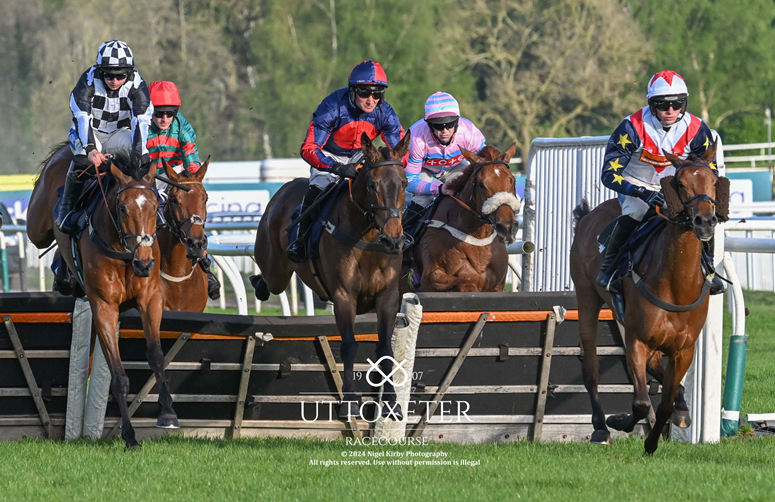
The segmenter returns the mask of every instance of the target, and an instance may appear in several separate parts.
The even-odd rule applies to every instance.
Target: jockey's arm
[[[312,166],[320,170],[331,171],[336,161],[323,153],[323,147],[326,143],[333,132],[338,116],[337,104],[329,97],[323,100],[316,110],[311,121],[304,141],[301,147],[300,152],[302,158]]]
[[[91,124],[92,114],[92,101],[94,94],[94,86],[88,82],[89,76],[89,71],[86,71],[81,77],[72,92],[70,98],[70,107],[73,117],[77,134],[80,141],[86,150],[87,154],[96,149],[94,135]]]
[[[636,191],[637,187],[624,179],[623,171],[629,162],[633,153],[637,150],[640,145],[640,138],[629,120],[624,120],[617,128],[612,135],[607,143],[601,176],[601,182],[608,188],[622,194],[629,195],[634,195]]]
[[[408,160],[405,169],[408,182],[407,191],[413,195],[429,195],[438,196],[440,187],[442,183],[436,180],[430,182],[424,181],[419,177],[422,170],[423,161],[425,157],[427,149],[421,134],[412,134],[408,154]]]
[[[196,143],[196,135],[192,126],[182,115],[178,114],[181,126],[180,129],[180,137],[178,138],[183,158],[183,168],[193,173],[197,172],[200,167],[200,159]]]
[[[711,131],[705,122],[702,123],[697,133],[690,143],[690,154],[694,155],[698,157],[702,157],[710,146],[714,144],[714,142]],[[718,176],[718,170],[715,157],[709,165]]]
[[[128,94],[128,98],[132,105],[132,117],[130,127],[132,137],[133,151],[133,155],[140,157],[147,157],[148,153],[147,146],[148,131],[151,123],[151,118],[153,114],[153,105],[150,100],[150,95],[147,85],[135,70],[134,78],[135,77],[132,87]]]

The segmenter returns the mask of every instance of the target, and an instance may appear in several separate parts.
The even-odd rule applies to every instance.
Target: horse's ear
[[[481,164],[487,161],[483,158],[472,152],[465,149],[461,148],[461,152],[464,157],[472,164]]]
[[[382,160],[378,151],[374,146],[371,140],[365,132],[361,135],[361,149],[365,157],[372,163],[376,163]]]
[[[716,157],[717,147],[717,142],[709,146],[705,153],[702,156],[700,160],[704,163],[709,164],[714,161]]]
[[[401,160],[405,156],[408,151],[411,140],[411,130],[407,130],[406,134],[404,136],[394,148],[391,153],[393,158],[397,160]]]
[[[671,215],[675,216],[683,212],[685,209],[678,192],[677,182],[674,176],[666,176],[660,180],[661,187]]]
[[[162,164],[166,177],[173,181],[179,182],[181,177],[174,169],[165,159],[160,159],[162,160]]]
[[[500,160],[505,161],[503,162],[509,163],[516,151],[517,146],[515,141],[503,154],[501,154]]]
[[[666,150],[663,150],[663,153],[669,162],[670,161],[673,165],[673,166],[677,168],[681,166],[684,162],[679,156],[677,156]]]
[[[720,221],[724,222],[729,221],[730,184],[730,180],[728,178],[719,176],[716,183],[716,215]]]
[[[193,175],[195,180],[198,182],[202,182],[206,174],[209,164],[210,160],[210,156],[208,156],[206,160]]]
[[[132,183],[132,177],[125,174],[112,162],[110,162],[110,170],[111,174],[118,182],[120,186],[126,186]]]
[[[143,176],[142,181],[147,184],[151,186],[155,186],[155,167],[151,165],[145,175]]]

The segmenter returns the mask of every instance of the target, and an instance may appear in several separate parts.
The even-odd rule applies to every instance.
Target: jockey
[[[151,126],[148,135],[147,145],[150,156],[157,170],[157,174],[164,175],[162,158],[179,173],[184,169],[193,173],[197,172],[200,166],[199,154],[196,145],[196,135],[192,126],[179,111],[181,100],[176,85],[169,81],[159,81],[149,84],[150,98],[154,108]]]
[[[462,155],[461,148],[477,153],[485,146],[485,138],[481,131],[468,120],[460,117],[459,103],[449,93],[437,92],[428,98],[425,104],[424,120],[420,120],[411,126],[411,139],[406,173],[409,182],[407,190],[412,196],[410,205],[407,209],[404,219],[407,229],[416,220],[439,193],[451,195],[445,184],[458,177],[469,163]]]
[[[147,86],[135,69],[132,50],[121,40],[111,40],[100,45],[95,65],[84,72],[72,92],[70,98],[70,106],[73,117],[73,124],[69,132],[69,144],[74,156],[67,176],[56,222],[57,227],[64,232],[69,232],[66,218],[80,194],[85,178],[79,175],[90,165],[100,166],[107,161],[103,153],[121,153],[129,156],[133,164],[142,165],[150,162],[146,145],[146,140],[153,110]]]
[[[385,91],[388,86],[386,75],[381,65],[373,61],[363,61],[353,68],[349,76],[349,87],[340,89],[332,93],[323,100],[314,113],[300,152],[303,159],[311,165],[309,187],[303,199],[302,212],[309,208],[316,198],[326,187],[342,178],[355,178],[357,174],[356,168],[361,162],[361,135],[365,132],[373,141],[379,134],[390,149],[394,148],[404,135],[398,116],[393,109],[385,100]],[[305,259],[304,238],[312,222],[310,218],[305,218],[300,222],[296,240],[290,244],[287,250],[288,258],[299,263]]]
[[[156,81],[149,85],[150,98],[153,105],[153,113],[147,143],[149,154],[159,175],[165,175],[162,160],[165,159],[172,168],[179,173],[185,170],[194,173],[200,169],[200,160],[196,145],[196,135],[193,128],[183,115],[178,112],[181,105],[181,100],[176,85],[170,81]],[[220,297],[220,283],[210,269],[211,260],[206,254],[199,262],[208,279],[208,297],[214,300]],[[166,188],[165,183],[157,180],[157,188]]]
[[[655,74],[649,81],[647,95],[649,105],[625,118],[612,135],[607,145],[601,179],[605,186],[619,193],[622,214],[612,232],[597,282],[601,287],[608,289],[613,273],[614,259],[651,207],[665,205],[665,200],[661,192],[660,179],[675,174],[675,168],[663,155],[663,149],[684,159],[691,155],[702,156],[713,141],[710,129],[701,119],[687,112],[688,89],[683,78],[673,71],[667,70]],[[711,294],[721,293],[726,288],[717,275],[711,289]],[[710,167],[717,173],[715,162]]]

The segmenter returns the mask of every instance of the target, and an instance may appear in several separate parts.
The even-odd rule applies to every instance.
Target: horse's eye
[[[478,180],[477,185],[476,183],[477,188],[483,189],[485,188],[485,184],[483,182],[479,181]]]
[[[127,210],[125,206],[121,205],[120,207],[119,205],[119,212],[123,214],[126,214],[127,212]]]

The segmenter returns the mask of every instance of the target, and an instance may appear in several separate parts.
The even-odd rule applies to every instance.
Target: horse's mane
[[[456,194],[461,191],[469,180],[474,171],[480,164],[469,164],[460,175],[452,181],[446,184],[447,188],[452,190]],[[477,155],[485,160],[485,162],[497,160],[500,154],[500,152],[493,146],[488,145],[481,150]]]
[[[123,153],[113,154],[112,161],[115,166],[124,174],[131,177],[137,181],[140,182],[145,175],[147,175],[151,166],[151,162],[144,166],[132,163],[129,156]]]
[[[41,178],[41,175],[43,171],[53,157],[60,149],[69,144],[69,141],[63,141],[53,146],[45,158],[41,163],[38,170],[38,176],[33,184],[36,188]]]

